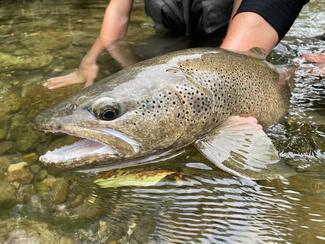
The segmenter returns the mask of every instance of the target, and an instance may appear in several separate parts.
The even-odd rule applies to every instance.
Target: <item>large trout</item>
[[[292,75],[292,69],[284,67],[278,68],[262,59],[222,50],[200,48],[178,51],[144,61],[114,74],[90,87],[40,115],[36,120],[43,131],[66,133],[83,139],[73,144],[48,152],[40,158],[46,165],[61,168],[93,167],[97,165],[129,161],[145,161],[172,153],[192,144],[208,159],[218,167],[234,175],[252,178],[264,178],[265,172],[271,171],[269,166],[279,162],[277,151],[263,129],[275,123],[284,116],[288,108]]]

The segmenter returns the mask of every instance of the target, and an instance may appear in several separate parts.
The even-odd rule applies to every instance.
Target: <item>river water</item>
[[[156,184],[148,186],[131,186],[103,189],[95,185],[93,175],[49,170],[36,160],[38,155],[49,149],[73,141],[71,137],[60,135],[49,135],[38,131],[33,121],[38,113],[82,89],[79,85],[51,91],[40,86],[47,78],[67,73],[75,69],[97,35],[105,8],[105,1],[76,1],[0,1],[0,8],[0,208],[0,242],[18,243],[26,240],[69,243],[257,243],[325,243],[325,78],[312,70],[316,66],[302,62],[301,53],[325,52],[324,28],[325,24],[325,0],[309,1],[285,38],[268,57],[271,62],[278,64],[293,62],[300,65],[295,76],[295,85],[288,114],[284,120],[273,126],[267,131],[280,153],[283,162],[296,171],[296,175],[285,179],[261,181],[253,181],[231,176],[217,169],[191,148],[176,158],[134,169],[135,171],[164,170],[172,173]],[[132,15],[127,40],[142,60],[158,54],[191,46],[204,45],[199,42],[155,32],[150,19],[144,15],[142,1],[136,1]],[[100,77],[104,77],[121,69],[120,65],[107,54],[103,54],[99,61],[101,69]],[[34,237],[27,234],[40,229],[49,236]],[[15,175],[10,167],[18,162],[21,166],[19,176]]]

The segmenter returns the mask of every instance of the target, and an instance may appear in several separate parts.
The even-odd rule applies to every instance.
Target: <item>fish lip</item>
[[[45,154],[40,156],[39,160],[43,162],[47,166],[56,168],[67,169],[84,168],[88,166],[96,166],[101,163],[99,162],[101,161],[108,158],[112,159],[116,159],[119,155],[112,148],[105,145],[102,146],[102,148],[107,149],[112,151],[109,153],[103,154],[90,154],[82,156],[84,157],[74,158],[72,157],[68,159],[58,159],[58,155],[56,151],[64,150],[65,147],[73,147],[73,145],[78,144],[79,141],[70,145],[61,147],[52,151],[49,151]],[[91,144],[94,141],[90,141]]]
[[[99,143],[112,149],[115,154],[98,155],[94,158],[89,159],[87,156],[76,159],[68,160],[57,161],[46,158],[46,154],[48,158],[48,153],[52,153],[56,150],[63,149],[65,146],[59,148],[40,156],[40,160],[48,166],[52,166],[58,168],[79,168],[85,166],[91,166],[100,164],[95,162],[102,161],[106,159],[115,159],[128,158],[138,154],[140,150],[141,146],[137,141],[123,133],[114,129],[110,128],[83,128],[72,126],[64,126],[53,128],[52,126],[48,127],[43,126],[42,130],[45,132],[56,133],[62,133],[76,137],[93,142]],[[106,136],[105,137],[109,141],[113,143],[115,140],[119,146],[109,144],[103,140],[96,138],[96,135]],[[87,134],[88,136],[84,135]]]

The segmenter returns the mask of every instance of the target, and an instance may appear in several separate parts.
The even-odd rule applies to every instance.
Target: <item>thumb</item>
[[[85,88],[94,84],[95,78],[91,78],[93,79],[88,79],[85,83],[84,89]]]

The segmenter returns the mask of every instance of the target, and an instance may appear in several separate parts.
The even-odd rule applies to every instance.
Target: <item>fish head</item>
[[[36,120],[39,128],[45,131],[54,133],[59,132],[84,139],[73,144],[48,152],[39,158],[47,165],[59,168],[74,168],[84,166],[94,166],[103,163],[134,159],[149,155],[159,154],[163,151],[174,150],[192,142],[188,131],[189,125],[184,123],[180,112],[184,111],[184,102],[180,97],[175,84],[168,84],[160,82],[151,87],[141,79],[137,82],[133,80],[132,84],[127,82],[107,91],[103,86],[94,85],[82,93],[67,100],[53,108],[42,113]]]

